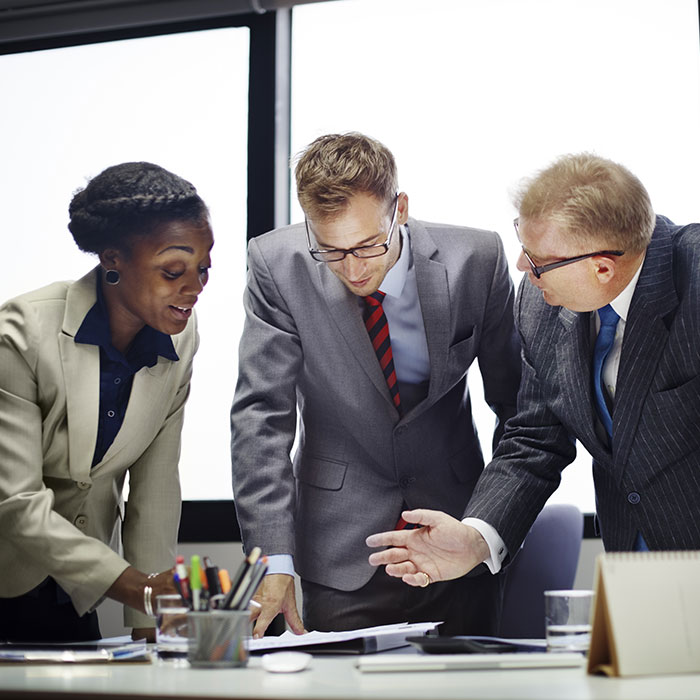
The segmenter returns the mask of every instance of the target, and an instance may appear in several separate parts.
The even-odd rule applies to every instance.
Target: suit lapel
[[[675,310],[679,303],[673,282],[673,262],[672,239],[666,225],[661,222],[654,234],[632,299],[626,324],[616,386],[615,404],[613,415],[614,457],[617,464],[625,464],[634,440],[643,405],[653,379],[659,360],[668,340],[668,332],[664,317]],[[618,480],[622,478],[622,469],[617,476]]]
[[[430,359],[430,378],[428,399],[432,401],[442,394],[442,382],[448,362],[450,335],[450,314],[449,291],[445,266],[431,258],[437,251],[437,247],[422,226],[416,221],[410,220],[409,224],[416,281]]]
[[[557,372],[560,378],[561,395],[565,408],[565,413],[571,416],[572,424],[578,426],[578,438],[583,444],[603,447],[595,429],[595,420],[591,390],[591,361],[590,314],[574,312],[562,307],[559,313],[559,321],[564,329],[557,342],[556,351]]]
[[[75,343],[74,337],[87,313],[96,301],[96,276],[94,270],[75,283],[68,289],[62,330],[58,340],[61,360],[65,381],[67,421],[69,452],[69,472],[75,481],[89,481],[97,434],[99,405],[99,348],[95,346]]]

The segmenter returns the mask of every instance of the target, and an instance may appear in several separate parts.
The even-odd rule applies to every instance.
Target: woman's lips
[[[181,320],[187,320],[190,316],[192,312],[192,307],[178,306],[174,305],[170,305],[169,309],[172,309],[176,317]]]

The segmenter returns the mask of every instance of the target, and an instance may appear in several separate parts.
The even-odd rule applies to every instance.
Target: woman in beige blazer
[[[151,163],[127,163],[107,168],[72,198],[69,228],[79,248],[99,256],[99,265],[77,282],[58,282],[10,300],[0,308],[0,623],[0,640],[69,641],[99,638],[95,608],[105,596],[125,603],[125,623],[139,634],[152,633],[151,604],[159,593],[173,592],[172,573],[180,509],[178,466],[183,409],[189,390],[192,362],[198,340],[193,308],[207,280],[213,239],[206,205],[189,182]],[[127,472],[129,476],[128,510],[125,515],[122,491]]]

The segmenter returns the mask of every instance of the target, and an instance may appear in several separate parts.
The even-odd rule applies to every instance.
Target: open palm
[[[414,586],[425,585],[426,580],[423,574],[427,574],[432,582],[457,578],[466,573],[488,556],[488,549],[479,532],[443,512],[419,509],[402,513],[407,522],[421,525],[416,529],[385,532],[372,535],[366,540],[369,547],[389,546],[385,550],[371,554],[369,560],[372,565],[385,565],[387,574],[401,578],[407,583]]]

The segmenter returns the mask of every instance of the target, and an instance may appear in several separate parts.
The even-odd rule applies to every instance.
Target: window
[[[3,96],[0,137],[3,162],[0,171],[5,249],[0,276],[0,299],[4,300],[59,279],[78,279],[98,262],[77,249],[66,226],[68,206],[73,191],[109,165],[131,160],[149,160],[167,168],[193,182],[210,208],[215,239],[210,282],[197,307],[201,340],[186,411],[181,468],[183,499],[231,498],[229,413],[237,372],[237,347],[243,323],[242,294],[245,285],[249,31],[247,27],[229,27],[0,56],[0,92]]]
[[[563,153],[589,150],[624,163],[645,182],[657,211],[679,222],[698,221],[700,178],[696,165],[700,157],[700,67],[698,47],[698,4],[693,0],[527,0],[340,0],[295,8],[292,44],[292,153],[297,152],[321,133],[361,130],[383,141],[397,157],[401,188],[409,194],[411,214],[417,218],[498,230],[503,239],[516,285],[522,275],[514,268],[519,249],[512,228],[510,193],[520,180]],[[574,502],[586,512],[595,509],[589,456],[580,447],[577,461],[564,472],[563,483],[552,500]],[[494,416],[483,403],[479,379],[473,371],[470,380],[475,416],[487,456]],[[293,195],[292,221],[302,217]]]

